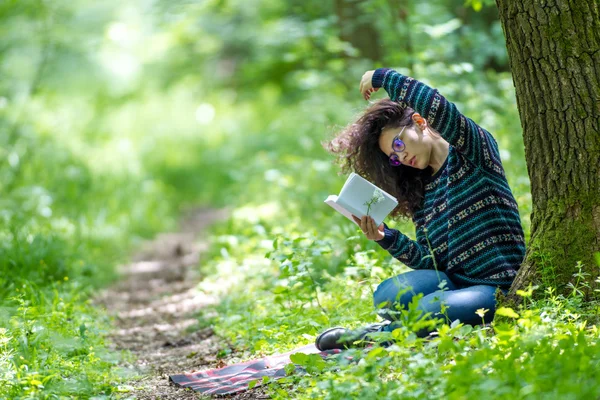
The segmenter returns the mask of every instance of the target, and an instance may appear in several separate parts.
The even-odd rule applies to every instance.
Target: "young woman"
[[[391,216],[412,218],[416,229],[416,242],[384,223],[377,227],[371,217],[355,218],[367,238],[375,241],[394,257],[414,270],[389,279],[380,284],[374,294],[374,306],[387,323],[371,325],[356,331],[349,331],[343,328],[330,328],[317,337],[316,344],[320,350],[349,347],[375,331],[393,331],[401,323],[395,318],[401,308],[406,308],[416,294],[423,293],[417,307],[424,316],[475,325],[483,321],[476,310],[485,308],[484,322],[492,321],[495,310],[495,293],[497,289],[508,290],[525,255],[524,236],[516,202],[507,182],[496,142],[490,133],[462,114],[435,89],[391,69],[382,68],[364,73],[360,83],[360,92],[367,101],[373,92],[383,87],[390,97],[376,102],[358,119],[329,143],[327,148],[337,155],[345,171],[353,170],[397,198],[399,203]],[[425,337],[431,330],[423,329],[418,334]]]

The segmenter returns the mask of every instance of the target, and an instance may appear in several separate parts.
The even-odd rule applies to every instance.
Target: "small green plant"
[[[384,196],[382,192],[378,189],[375,189],[370,199],[363,204],[363,205],[367,206],[367,210],[366,215],[369,216],[370,214],[371,207],[379,203],[384,200]]]
[[[587,281],[587,277],[591,275],[587,272],[583,272],[583,265],[581,261],[578,261],[576,265],[576,272],[572,275],[575,279],[575,282],[568,282],[567,286],[571,291],[570,297],[574,298],[583,297],[586,295],[586,290],[590,289],[590,285]]]
[[[305,237],[299,237],[292,239],[281,238],[277,237],[273,242],[273,251],[267,253],[266,257],[278,262],[280,267],[280,282],[285,283],[285,286],[279,284],[275,289],[277,293],[289,295],[290,291],[294,291],[295,295],[294,298],[302,301],[307,300],[316,301],[323,314],[327,315],[327,311],[322,305],[319,299],[319,283],[315,277],[311,269],[314,264],[314,258],[321,257],[331,252],[331,244],[326,241]],[[292,303],[291,297],[287,296],[288,304]],[[300,295],[305,292],[306,297]]]

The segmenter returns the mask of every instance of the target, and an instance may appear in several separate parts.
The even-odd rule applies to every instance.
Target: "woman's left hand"
[[[358,224],[365,235],[368,239],[377,241],[382,240],[385,236],[383,223],[378,227],[377,227],[373,218],[369,216],[364,216],[360,219],[352,214],[354,221]]]
[[[371,93],[375,92],[376,91],[380,89],[378,88],[373,88],[372,83],[372,78],[374,74],[375,70],[371,70],[365,72],[362,77],[361,80],[359,88],[361,95],[366,99],[364,100],[369,100]]]

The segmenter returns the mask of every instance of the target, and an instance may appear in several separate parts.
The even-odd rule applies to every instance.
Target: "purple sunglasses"
[[[392,143],[392,148],[394,152],[396,152],[400,153],[404,151],[405,147],[405,145],[403,141],[399,139],[400,136],[403,132],[406,127],[407,126],[404,126],[398,135],[395,136]],[[396,153],[392,153],[389,157],[389,164],[394,167],[397,166],[401,165],[400,159]]]

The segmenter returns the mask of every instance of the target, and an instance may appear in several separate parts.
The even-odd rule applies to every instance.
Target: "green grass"
[[[94,143],[93,136],[101,127],[97,124],[86,125],[75,115],[67,115],[59,121],[52,118],[61,108],[69,109],[70,99],[54,99],[50,108],[40,110],[33,101],[24,106],[24,115],[32,116],[22,120],[13,142],[0,142],[0,152],[8,157],[2,158],[0,181],[3,193],[0,203],[0,385],[0,398],[116,398],[127,391],[124,381],[134,372],[119,368],[118,363],[130,356],[109,350],[103,339],[110,326],[106,313],[93,307],[90,301],[97,289],[114,281],[116,264],[124,262],[142,239],[161,231],[175,228],[182,204],[197,200],[175,192],[170,182],[158,178],[151,173],[155,160],[169,156],[167,142],[159,152],[143,153],[144,144],[150,141],[160,148],[161,143],[174,140],[154,131],[151,135],[140,126],[140,131],[128,131],[126,146],[119,149],[105,143]],[[124,139],[115,124],[103,140],[110,143]],[[94,105],[82,101],[78,110],[82,115],[91,115]],[[142,99],[130,106],[137,107],[139,113],[148,113],[148,106]],[[0,112],[0,123],[6,122],[13,110],[9,106]],[[35,100],[42,103],[52,97],[42,94]],[[197,183],[197,191],[203,191],[202,185]]]
[[[42,137],[31,136],[19,142],[28,149],[27,163],[13,168],[13,177],[4,181],[6,193],[2,200],[0,261],[0,398],[88,398],[94,396],[110,396],[119,392],[124,378],[132,374],[116,366],[122,356],[106,349],[103,337],[109,326],[106,315],[92,306],[89,299],[96,289],[114,279],[114,265],[125,258],[139,236],[172,226],[176,211],[166,200],[171,194],[157,186],[144,187],[142,179],[96,172],[86,162],[83,154],[76,155],[58,143]]]

